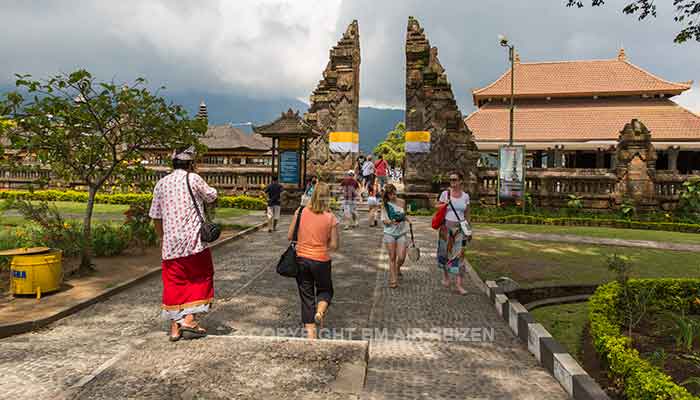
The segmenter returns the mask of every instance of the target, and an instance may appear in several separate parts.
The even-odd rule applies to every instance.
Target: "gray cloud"
[[[0,23],[6,30],[0,45],[0,84],[10,83],[14,72],[29,72],[39,76],[84,66],[106,79],[129,80],[139,75],[177,91],[197,90],[262,98],[288,97],[306,99],[320,78],[328,53],[352,19],[359,19],[362,51],[361,94],[363,104],[403,107],[404,101],[404,61],[403,50],[407,16],[412,15],[419,19],[433,45],[440,49],[440,57],[464,113],[472,110],[470,89],[483,86],[498,78],[507,68],[506,52],[496,42],[497,33],[506,33],[516,45],[523,61],[612,58],[622,44],[632,62],[671,81],[698,80],[697,70],[700,60],[697,43],[674,45],[672,39],[679,26],[673,22],[670,6],[661,3],[658,18],[643,22],[621,14],[622,1],[611,2],[603,8],[567,9],[562,0],[416,1],[336,0],[332,1],[224,0],[199,2],[179,0],[125,0],[105,2],[96,0],[28,1],[4,1],[0,5]],[[700,112],[700,91],[696,88],[680,100]]]

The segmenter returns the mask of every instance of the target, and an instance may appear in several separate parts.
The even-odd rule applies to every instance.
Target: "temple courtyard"
[[[295,282],[277,275],[273,266],[287,244],[285,234],[260,231],[238,241],[218,247],[215,251],[216,304],[203,322],[212,335],[197,341],[168,342],[164,323],[159,314],[161,282],[158,276],[41,330],[0,340],[0,392],[11,399],[60,398],[173,398],[177,399],[220,398],[404,399],[408,398],[459,399],[566,399],[566,392],[509,330],[476,279],[466,279],[467,296],[459,296],[441,287],[434,261],[434,234],[426,217],[416,222],[417,244],[423,252],[419,263],[407,262],[401,287],[395,290],[387,288],[387,256],[380,243],[380,229],[361,228],[342,234],[341,249],[334,257],[333,266],[335,297],[326,321],[323,340],[312,342],[300,338],[299,303]]]

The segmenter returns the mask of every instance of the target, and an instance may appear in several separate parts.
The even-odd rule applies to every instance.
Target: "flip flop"
[[[207,336],[207,331],[197,325],[189,326],[181,325],[181,328],[180,328],[182,336],[186,339],[195,339],[202,338]]]

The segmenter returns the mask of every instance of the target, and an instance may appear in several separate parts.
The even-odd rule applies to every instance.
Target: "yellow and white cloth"
[[[431,136],[429,131],[407,131],[405,135],[405,153],[425,153],[430,151]]]
[[[359,132],[331,132],[329,136],[329,148],[331,152],[343,153],[354,152],[359,152]]]

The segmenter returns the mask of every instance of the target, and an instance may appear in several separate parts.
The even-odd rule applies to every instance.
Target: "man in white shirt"
[[[171,320],[171,330],[170,341],[176,341],[182,337],[195,338],[206,335],[206,331],[198,325],[194,318],[195,314],[207,312],[214,296],[213,279],[213,264],[210,251],[201,240],[200,233],[202,222],[197,212],[204,216],[204,203],[213,203],[217,197],[217,191],[206,183],[203,178],[193,172],[195,153],[193,146],[173,153],[173,171],[158,181],[154,189],[149,215],[153,219],[156,231],[161,241],[163,291],[162,302],[163,316]]]

